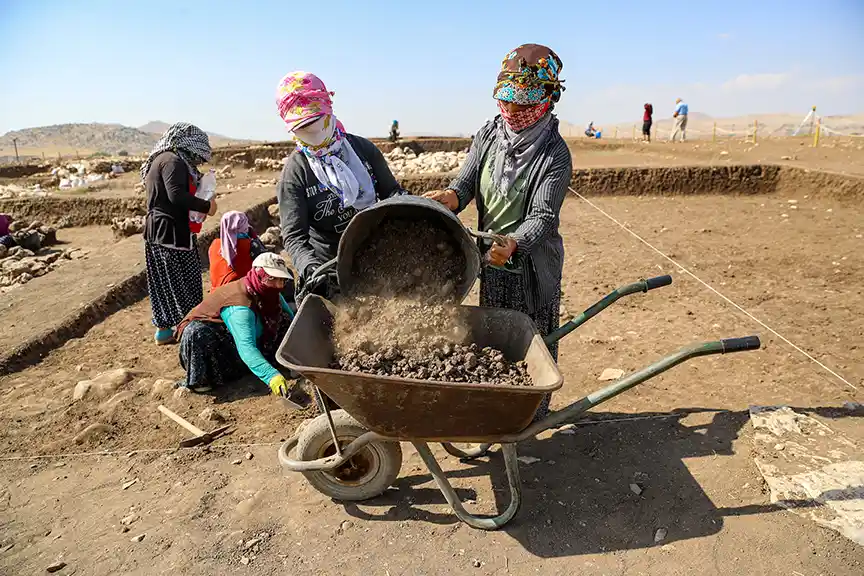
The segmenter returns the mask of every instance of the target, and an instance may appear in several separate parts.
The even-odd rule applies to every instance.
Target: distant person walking
[[[649,103],[645,103],[644,106],[643,121],[642,130],[643,140],[650,143],[651,139],[651,129],[653,121],[653,106]]]
[[[682,142],[686,140],[686,132],[688,113],[688,105],[683,102],[681,98],[676,98],[676,107],[672,117],[675,119],[675,124],[673,132],[671,136],[671,141],[675,142],[676,136],[680,133]]]
[[[400,135],[399,128],[399,123],[397,120],[393,120],[390,130],[389,138],[391,142],[395,142],[399,140]]]
[[[197,167],[211,159],[211,151],[208,135],[196,126],[186,123],[176,123],[165,132],[141,167],[141,174],[147,197],[147,211],[144,233],[148,293],[151,303],[153,324],[156,328],[155,340],[158,345],[174,342],[173,330],[186,314],[203,300],[202,271],[195,237],[190,229],[190,210],[213,216],[217,208],[215,199],[208,201],[194,196],[202,175]]]

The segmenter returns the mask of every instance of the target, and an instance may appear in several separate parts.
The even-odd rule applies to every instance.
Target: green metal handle
[[[560,410],[551,413],[544,419],[534,423],[519,434],[507,436],[500,439],[500,443],[511,442],[518,442],[534,436],[547,429],[560,426],[573,421],[586,411],[690,359],[702,356],[756,350],[762,346],[758,336],[747,336],[747,337],[727,339],[688,346],[616,381],[607,386],[588,395]]]
[[[552,332],[543,339],[548,347],[557,342],[622,297],[639,292],[645,292],[657,288],[670,285],[673,279],[669,274],[632,283],[618,288],[604,297],[571,320]]]

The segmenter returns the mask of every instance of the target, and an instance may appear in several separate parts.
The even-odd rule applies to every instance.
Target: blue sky
[[[685,98],[692,111],[718,116],[779,112],[804,113],[815,103],[823,115],[864,112],[864,0],[782,1],[605,1],[548,0],[544,2],[467,0],[303,2],[162,0],[114,2],[91,0],[0,0],[0,132],[40,125],[70,122],[114,122],[137,126],[151,120],[196,122],[201,128],[235,137],[275,140],[287,138],[274,104],[275,84],[289,71],[303,69],[317,73],[335,93],[335,112],[350,132],[383,136],[392,119],[399,119],[404,133],[469,134],[496,111],[490,94],[502,56],[520,43],[535,42],[552,46],[563,59],[567,90],[557,110],[562,119],[577,124],[639,121],[643,102],[652,101],[659,116],[671,111],[676,95]]]

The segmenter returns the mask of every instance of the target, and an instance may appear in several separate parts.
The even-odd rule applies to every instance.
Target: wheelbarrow
[[[561,388],[564,379],[547,348],[589,320],[621,297],[671,284],[671,277],[663,276],[633,283],[617,289],[543,339],[528,316],[511,310],[465,306],[473,343],[499,349],[509,361],[525,361],[534,386],[521,387],[474,383],[447,383],[349,372],[329,368],[335,353],[330,333],[336,308],[331,302],[314,295],[306,297],[277,353],[277,361],[309,379],[323,414],[301,426],[297,433],[280,446],[278,457],[285,472],[300,472],[316,490],[338,501],[362,501],[381,495],[397,479],[402,463],[401,441],[412,443],[457,517],[473,528],[488,530],[498,529],[514,518],[521,505],[521,486],[517,457],[517,444],[544,431],[572,422],[588,410],[681,363],[699,356],[760,349],[760,338],[751,336],[691,345],[535,421],[531,422],[544,396]],[[468,459],[483,456],[493,444],[501,444],[510,492],[510,502],[506,509],[495,517],[479,517],[466,511],[430,449],[429,442],[440,442],[449,454]],[[341,407],[332,411],[321,393]],[[480,444],[465,451],[453,443]]]

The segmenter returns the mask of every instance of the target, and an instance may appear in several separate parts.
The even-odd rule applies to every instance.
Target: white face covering
[[[332,115],[324,115],[313,122],[298,128],[295,128],[293,132],[296,138],[305,145],[315,147],[320,146],[328,140],[333,135],[335,128],[335,124]]]

